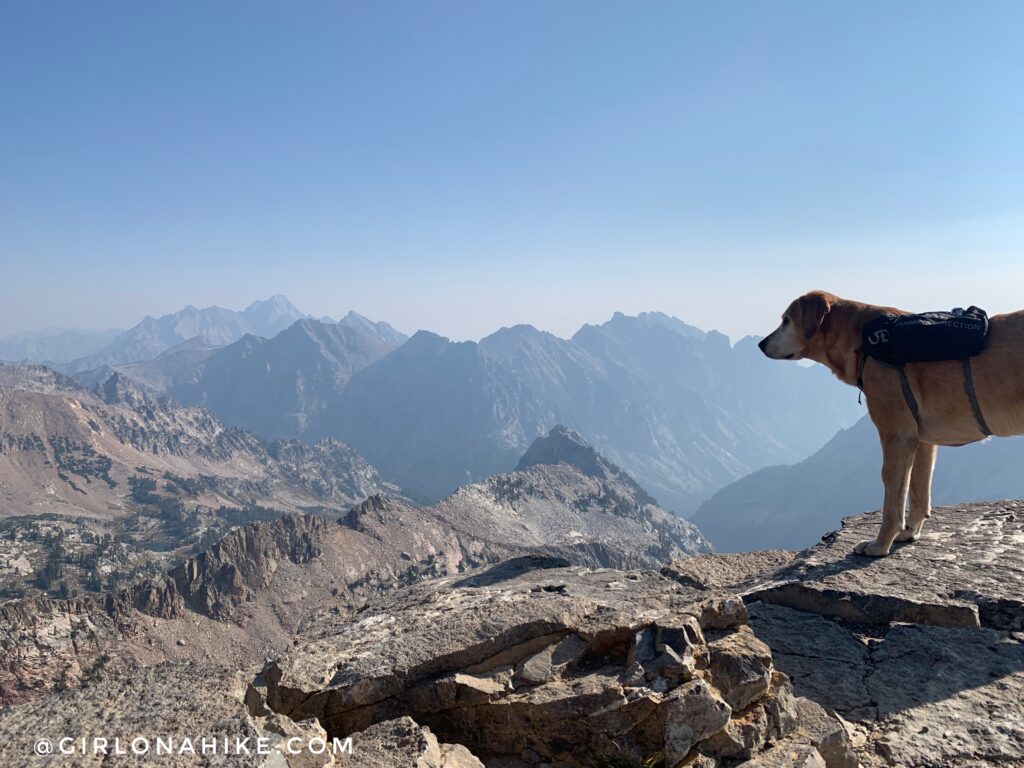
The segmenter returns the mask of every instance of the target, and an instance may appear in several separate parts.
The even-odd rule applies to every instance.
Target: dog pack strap
[[[902,393],[915,421],[920,427],[920,419],[918,403],[914,395],[904,370],[902,366],[897,366],[896,369],[900,377]]]
[[[968,399],[974,416],[982,433],[987,437],[993,434],[989,428],[984,418],[976,393],[973,380],[972,369],[970,358],[963,358],[961,362],[963,371],[964,389]]]

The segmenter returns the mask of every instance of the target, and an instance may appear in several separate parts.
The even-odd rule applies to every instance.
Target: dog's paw
[[[898,541],[902,541],[913,542],[918,540],[921,535],[920,531],[915,531],[910,527],[904,529],[896,535],[895,540]]]
[[[878,544],[876,540],[868,540],[858,543],[854,548],[854,553],[874,557],[883,557],[889,555],[889,547],[883,548]]]

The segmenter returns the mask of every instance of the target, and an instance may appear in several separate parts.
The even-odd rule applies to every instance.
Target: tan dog
[[[862,381],[870,417],[878,430],[883,454],[882,478],[884,489],[881,526],[877,538],[857,544],[854,552],[871,556],[887,556],[894,541],[916,541],[931,510],[931,485],[937,447],[962,445],[985,438],[965,392],[962,365],[957,361],[910,363],[903,369],[921,411],[916,421],[902,392],[899,373],[870,358],[863,367]],[[862,363],[862,327],[870,320],[884,313],[902,314],[906,311],[847,300],[816,290],[793,301],[784,313],[781,325],[758,345],[767,357],[775,359],[810,359],[827,366],[841,381],[856,387]],[[991,433],[999,436],[1024,435],[1024,311],[991,317],[986,350],[970,360],[977,400]]]

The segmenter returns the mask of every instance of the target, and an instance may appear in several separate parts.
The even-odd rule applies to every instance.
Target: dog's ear
[[[830,294],[822,292],[812,292],[800,298],[797,303],[801,330],[805,339],[810,339],[819,331],[826,315],[831,309],[834,297]]]

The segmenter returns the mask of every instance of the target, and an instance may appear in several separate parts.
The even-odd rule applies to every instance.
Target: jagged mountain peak
[[[286,311],[294,313],[300,313],[300,310],[290,301],[286,295],[279,293],[271,296],[266,299],[256,300],[247,306],[244,311],[272,309]]]
[[[487,356],[498,359],[509,360],[518,357],[536,358],[559,354],[571,348],[571,343],[548,332],[526,324],[520,324],[510,327],[504,327],[480,340],[479,347]]]
[[[32,363],[24,364],[8,364],[0,363],[0,388],[4,388],[44,393],[60,391],[77,392],[83,392],[87,391],[80,383],[44,365]]]
[[[294,334],[298,332],[309,334],[321,333],[324,329],[336,327],[332,324],[324,321],[309,317],[305,317],[297,320],[281,332],[281,334]]]
[[[108,405],[124,404],[134,408],[146,403],[150,396],[144,388],[121,372],[115,370],[112,374],[94,388],[93,393]]]
[[[437,354],[454,344],[450,339],[433,332],[421,329],[415,332],[400,349],[398,355],[427,354]]]
[[[602,476],[606,474],[610,465],[600,455],[579,433],[563,425],[556,425],[546,435],[536,438],[518,463],[517,470],[523,470],[533,465],[566,463],[577,467],[592,476]]]
[[[496,345],[512,343],[524,343],[539,340],[553,340],[564,343],[564,340],[547,331],[542,330],[530,324],[517,324],[510,326],[505,326],[480,340],[480,345]]]
[[[542,465],[568,464],[577,468],[587,475],[597,478],[616,481],[626,484],[644,503],[658,504],[632,477],[593,448],[580,433],[564,425],[559,424],[552,428],[546,435],[536,438],[518,463],[517,471],[523,471],[533,466]]]
[[[334,400],[353,374],[380,359],[399,346],[404,338],[388,326],[380,328],[370,322],[365,326],[323,321],[303,316],[269,339],[248,334],[199,361],[193,372],[175,376],[165,391],[180,403],[203,405],[215,411],[226,423],[253,431],[268,439],[298,437],[321,417],[322,409]]]

